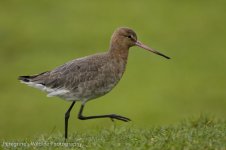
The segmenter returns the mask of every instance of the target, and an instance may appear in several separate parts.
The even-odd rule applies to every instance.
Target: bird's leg
[[[65,141],[67,139],[68,135],[68,121],[70,116],[70,112],[73,107],[75,103],[75,102],[74,100],[65,114]]]
[[[81,120],[85,120],[99,118],[110,118],[111,120],[115,119],[127,122],[132,120],[129,119],[129,118],[114,114],[101,115],[93,116],[84,116],[82,115],[83,109],[85,105],[84,102],[81,106],[78,116],[79,119]]]

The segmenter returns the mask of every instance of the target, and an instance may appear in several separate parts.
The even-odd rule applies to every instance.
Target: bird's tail
[[[19,76],[18,79],[19,80],[23,82],[32,82],[33,80],[37,80],[35,78],[46,73],[47,72],[43,72],[43,73],[37,75],[27,76]]]
[[[19,75],[18,80],[25,82],[30,82],[32,78],[33,80],[34,76],[20,76]]]

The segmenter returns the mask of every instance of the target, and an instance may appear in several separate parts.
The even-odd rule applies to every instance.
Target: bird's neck
[[[115,65],[115,70],[117,70],[116,73],[117,71],[116,77],[117,75],[118,80],[120,80],[126,68],[126,67],[129,51],[128,47],[127,49],[125,49],[117,47],[111,47],[108,52],[108,54],[110,57],[109,56],[110,60],[108,61],[111,61],[113,65],[114,67]]]
[[[127,61],[129,52],[129,48],[127,47],[119,46],[111,45],[109,51],[110,55],[114,58],[117,59],[121,59],[125,61],[126,64]]]

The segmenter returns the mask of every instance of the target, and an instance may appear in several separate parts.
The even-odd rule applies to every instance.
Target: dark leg
[[[74,100],[65,114],[65,141],[67,139],[68,133],[68,121],[70,116],[70,112],[73,107],[75,103],[75,102]]]
[[[85,105],[86,104],[82,104],[79,112],[78,117],[80,120],[85,120],[99,118],[109,118],[113,120],[114,119],[115,119],[127,122],[132,120],[130,120],[130,119],[119,115],[113,114],[104,115],[92,116],[84,116],[82,115],[83,109]]]

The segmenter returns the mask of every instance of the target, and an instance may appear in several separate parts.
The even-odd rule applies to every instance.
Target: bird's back
[[[100,53],[102,54],[97,54],[73,60],[65,64],[54,69],[55,70],[45,72],[38,75],[30,76],[21,76],[20,80],[29,85],[43,90],[50,94],[47,96],[58,96],[64,99],[69,100],[89,100],[103,95],[109,92],[118,82],[122,76],[125,69],[125,63],[117,59],[115,59],[108,53]]]

